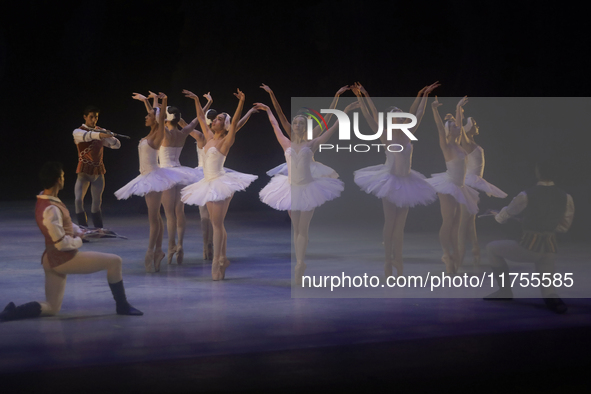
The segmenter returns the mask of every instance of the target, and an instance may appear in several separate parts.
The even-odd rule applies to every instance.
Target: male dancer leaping
[[[118,255],[95,252],[80,252],[76,250],[83,245],[80,237],[83,233],[78,226],[72,223],[68,210],[57,196],[59,191],[64,188],[64,174],[61,163],[49,162],[42,167],[40,174],[41,183],[44,190],[37,198],[35,214],[37,223],[45,239],[46,248],[42,257],[42,263],[45,273],[45,284],[46,302],[31,302],[18,306],[11,301],[0,314],[0,321],[4,321],[43,316],[55,315],[60,311],[65,289],[67,274],[87,274],[105,270],[107,274],[107,279],[116,303],[116,313],[122,315],[143,315],[143,313],[130,305],[126,298],[122,278],[122,260]]]
[[[94,227],[101,228],[103,227],[102,215],[101,211],[102,195],[104,188],[104,180],[105,168],[103,162],[103,147],[106,146],[113,149],[119,149],[121,145],[119,140],[111,135],[106,130],[96,126],[98,120],[100,109],[90,106],[85,109],[83,118],[85,122],[80,128],[75,129],[73,133],[74,141],[77,146],[79,157],[79,161],[76,172],[78,174],[75,186],[75,207],[78,224],[83,226],[87,226],[87,218],[84,208],[84,198],[89,186],[91,187],[92,202],[91,213]]]

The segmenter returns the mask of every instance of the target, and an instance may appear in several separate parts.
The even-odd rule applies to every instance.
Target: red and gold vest
[[[77,254],[78,250],[63,251],[59,251],[55,246],[61,239],[54,241],[51,237],[47,228],[43,223],[43,212],[51,205],[56,206],[61,212],[64,231],[68,236],[75,237],[73,227],[69,211],[61,201],[49,198],[38,196],[35,211],[36,222],[45,238],[45,242],[46,248],[41,259],[43,262],[43,256],[47,254],[49,265],[53,268],[65,263],[73,258]]]
[[[77,168],[76,173],[85,173],[89,175],[98,175],[105,174],[106,171],[103,162],[103,152],[104,148],[102,140],[93,140],[90,142],[82,142],[77,144],[77,146],[79,157],[79,162]],[[79,128],[86,131],[91,131],[83,125]]]

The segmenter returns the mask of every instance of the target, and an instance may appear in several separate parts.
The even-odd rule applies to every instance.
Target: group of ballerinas
[[[289,122],[271,89],[264,84],[260,87],[268,92],[280,122],[266,104],[256,103],[241,119],[245,98],[244,92],[233,93],[239,101],[233,117],[210,109],[212,98],[206,93],[207,104],[201,107],[198,96],[187,90],[182,91],[187,98],[194,99],[197,117],[186,124],[177,108],[168,106],[167,95],[151,93],[147,97],[134,92],[133,98],[144,102],[148,113],[144,122],[151,132],[139,142],[140,175],[115,193],[117,199],[127,199],[132,195],[145,196],[149,216],[150,230],[148,249],[145,256],[146,272],[158,272],[165,254],[162,249],[164,223],[160,215],[160,206],[164,205],[168,234],[168,264],[172,263],[175,253],[178,265],[184,260],[183,241],[185,229],[184,204],[198,205],[200,209],[204,259],[212,260],[212,280],[222,280],[230,263],[226,256],[227,234],[223,223],[234,193],[245,189],[258,177],[222,167],[237,134],[254,112],[266,111],[276,138],[284,152],[286,162],[268,172],[272,179],[260,192],[260,200],[274,209],[288,211],[293,225],[296,260],[295,273],[296,283],[300,283],[306,268],[305,260],[309,227],[315,208],[339,196],[345,187],[335,170],[314,160],[314,154],[321,144],[326,143],[338,127],[338,119],[329,129],[314,128],[312,139],[307,138],[307,117],[299,113]],[[395,130],[391,141],[382,133],[382,143],[403,145],[402,152],[385,151],[386,163],[355,171],[355,183],[363,190],[381,199],[384,212],[383,238],[385,250],[385,276],[392,276],[395,267],[399,276],[403,274],[402,246],[406,219],[410,207],[430,204],[439,197],[443,221],[439,235],[447,274],[455,274],[463,262],[466,240],[471,240],[475,262],[480,261],[475,225],[475,215],[478,211],[478,190],[497,197],[506,197],[505,193],[483,179],[484,159],[482,148],[475,143],[474,138],[478,133],[478,127],[472,117],[463,125],[463,106],[469,101],[465,97],[458,103],[455,116],[448,114],[443,122],[438,112],[439,102],[436,96],[432,106],[447,170],[428,179],[411,168],[413,143],[402,130]],[[378,132],[378,112],[371,98],[360,83],[338,89],[330,108],[336,108],[340,95],[350,89],[358,99],[344,109],[345,114],[360,108],[371,129]],[[440,85],[436,82],[420,90],[409,111],[417,117],[417,124],[409,132],[416,133],[425,111],[429,94]],[[196,140],[199,164],[197,168],[182,167],[179,162],[180,153],[189,134]],[[389,112],[403,112],[396,107],[390,107]],[[394,123],[409,119],[393,118]],[[324,118],[329,124],[330,114]]]

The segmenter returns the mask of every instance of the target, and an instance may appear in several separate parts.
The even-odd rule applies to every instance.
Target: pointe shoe
[[[172,262],[173,257],[176,252],[176,246],[172,246],[171,248],[170,246],[167,252],[167,263],[169,266]]]
[[[150,250],[149,249],[146,253],[145,258],[145,269],[147,273],[153,273],[157,271],[155,271],[154,262],[154,251]]]
[[[443,255],[441,259],[444,264],[445,264],[446,270],[446,274],[450,274],[452,275],[456,273],[456,269],[453,258],[451,256],[447,255]]]
[[[177,256],[177,264],[181,265],[184,259],[184,250],[181,246],[177,246],[176,250]]]
[[[160,250],[159,252],[155,252],[154,255],[154,266],[155,272],[159,272],[160,270],[161,261],[162,261],[166,254],[162,251]]]
[[[474,248],[472,249],[472,253],[474,260],[474,265],[479,265],[480,263],[481,258],[480,255],[480,248]]]
[[[212,280],[217,281],[221,280],[223,279],[221,270],[222,264],[220,264],[219,259],[218,261],[214,261],[212,265]]]
[[[227,268],[230,264],[230,260],[229,260],[226,258],[224,258],[224,262],[223,265],[220,266],[221,278],[222,280],[225,279],[225,273]]]
[[[305,263],[300,263],[302,264],[296,264],[295,269],[295,279],[296,285],[302,285],[303,278],[302,280],[302,278],[307,267]]]

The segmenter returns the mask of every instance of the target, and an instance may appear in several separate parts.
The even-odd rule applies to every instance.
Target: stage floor
[[[148,235],[147,214],[105,215],[105,225],[130,239],[104,239],[85,244],[82,249],[119,254],[123,259],[123,272],[128,300],[146,315],[139,317],[116,316],[113,300],[104,273],[69,277],[62,309],[59,316],[0,323],[0,373],[10,384],[47,391],[45,387],[73,374],[79,377],[68,384],[61,380],[62,389],[156,392],[235,390],[338,387],[372,387],[389,379],[410,385],[431,382],[433,388],[458,372],[472,371],[463,382],[482,381],[482,377],[506,364],[512,372],[519,362],[523,377],[555,366],[576,368],[575,359],[591,346],[577,341],[587,338],[591,324],[591,299],[564,299],[570,308],[566,315],[556,315],[547,310],[540,298],[517,299],[512,302],[485,302],[478,298],[292,298],[290,263],[290,224],[283,212],[228,213],[228,256],[232,262],[222,283],[211,281],[211,263],[202,260],[201,237],[198,217],[192,210],[188,215],[184,264],[167,266],[164,259],[161,272],[147,275],[142,267]],[[44,241],[33,219],[32,203],[0,203],[0,306],[12,301],[17,304],[44,299],[44,274],[39,262]],[[437,233],[407,233],[405,240],[405,261],[410,270],[443,271]],[[591,246],[581,243],[561,244],[560,260],[578,264],[591,256]],[[365,269],[381,275],[380,223],[366,235],[375,240],[375,257]],[[318,237],[311,237],[308,267],[313,272],[314,261],[331,258]],[[484,233],[480,239],[484,268],[487,259],[484,245],[495,236]],[[566,388],[577,388],[580,382],[570,379]],[[478,390],[489,393],[490,385]]]

